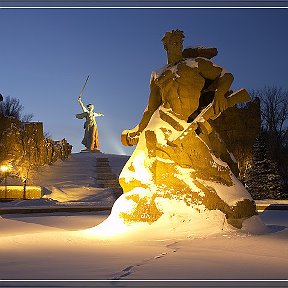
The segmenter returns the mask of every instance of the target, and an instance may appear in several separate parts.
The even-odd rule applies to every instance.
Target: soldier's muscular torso
[[[159,87],[159,92],[161,95],[163,106],[166,108],[171,108],[178,116],[180,118],[186,121],[191,114],[198,109],[200,95],[205,83],[205,79],[201,75],[196,61],[192,62],[187,65],[186,61],[180,63],[157,74],[155,73],[151,81],[154,81],[155,85]]]

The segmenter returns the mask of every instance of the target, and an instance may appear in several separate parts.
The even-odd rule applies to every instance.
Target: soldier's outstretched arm
[[[125,130],[122,132],[121,139],[122,144],[126,146],[132,146],[137,144],[141,133],[147,126],[151,118],[154,113],[162,103],[162,100],[159,88],[155,83],[156,82],[152,79],[150,83],[150,95],[149,97],[148,104],[144,112],[141,120],[137,126],[130,130]]]
[[[229,90],[234,79],[233,75],[227,71],[223,70],[221,74],[217,80],[218,84],[218,86],[215,92],[214,103],[213,102],[214,111],[215,115],[219,114],[228,108],[228,106],[227,97],[233,92]]]

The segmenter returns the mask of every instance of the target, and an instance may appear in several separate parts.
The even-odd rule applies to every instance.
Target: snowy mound
[[[200,205],[196,207],[187,206],[184,201],[167,199],[160,197],[155,199],[155,203],[162,214],[155,222],[133,222],[125,220],[124,214],[131,214],[135,209],[135,202],[128,198],[134,194],[129,192],[123,195],[115,202],[110,215],[106,220],[97,226],[85,231],[88,233],[104,239],[110,239],[129,238],[147,240],[151,239],[156,240],[170,239],[203,238],[216,235],[239,232],[239,230],[228,224],[224,213],[218,210],[208,210],[203,206]],[[256,215],[244,221],[240,231],[244,233],[259,234],[268,233],[267,228]]]

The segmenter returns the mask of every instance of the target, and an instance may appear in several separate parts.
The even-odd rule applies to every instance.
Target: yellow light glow
[[[107,238],[114,237],[120,234],[127,232],[129,229],[128,225],[125,225],[123,219],[119,218],[119,211],[121,211],[120,207],[122,207],[125,211],[125,207],[127,209],[131,208],[131,201],[127,201],[123,194],[122,196],[117,199],[112,209],[110,216],[100,224],[94,228],[88,229],[84,231],[83,232],[88,235],[98,236],[101,238]]]
[[[3,172],[7,172],[9,170],[9,166],[3,165],[0,167],[0,170]]]
[[[100,238],[113,238],[122,234],[128,231],[129,227],[122,222],[121,219],[117,218],[113,215],[113,216],[110,215],[106,220],[97,226],[93,228],[83,231],[84,234],[92,236],[97,236]]]
[[[132,223],[125,223],[124,219],[119,216],[120,212],[128,212],[134,209],[136,205],[134,201],[128,199],[125,197],[133,192],[129,192],[120,196],[116,201],[113,206],[110,216],[100,224],[95,227],[82,231],[82,233],[88,236],[92,236],[104,239],[116,239],[117,237],[121,237],[131,230],[135,229],[136,226],[147,225],[147,223],[137,223],[137,225]],[[136,188],[140,194],[140,192],[144,193],[146,191],[142,188]]]

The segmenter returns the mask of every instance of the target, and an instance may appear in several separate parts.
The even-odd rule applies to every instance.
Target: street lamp
[[[3,165],[0,167],[0,169],[4,174],[5,191],[5,200],[7,197],[7,173],[9,169],[9,166]]]
[[[27,182],[27,178],[24,178],[23,183],[23,199],[26,200],[26,190]]]

